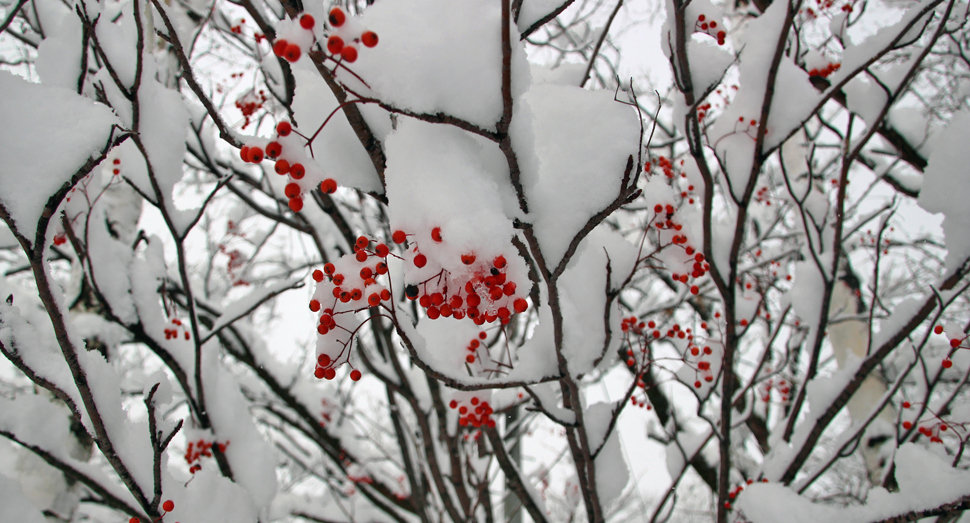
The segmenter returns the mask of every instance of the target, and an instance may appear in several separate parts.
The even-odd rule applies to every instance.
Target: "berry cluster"
[[[264,146],[255,144],[243,146],[240,151],[240,158],[247,163],[259,163],[266,159],[275,160],[274,171],[280,175],[287,176],[289,181],[284,188],[284,193],[288,199],[288,206],[294,213],[302,210],[304,204],[303,197],[304,192],[310,190],[323,175],[314,162],[310,162],[301,149],[311,141],[295,131],[289,122],[283,121],[276,126],[276,136]],[[331,178],[324,178],[319,185],[321,191],[327,194],[333,194],[337,189],[337,182]],[[301,144],[302,139],[306,143]]]
[[[943,443],[942,435],[952,429],[961,440],[964,440],[965,434],[967,427],[967,423],[948,422],[939,415],[931,411],[927,407],[926,411],[930,413],[930,418],[923,421],[917,421],[918,429],[919,433],[928,438],[933,443]],[[902,425],[903,429],[908,430],[912,429],[914,425],[914,421],[910,420],[903,420]],[[914,404],[905,400],[902,405],[905,412],[913,408]],[[910,417],[910,415],[904,413],[902,417]]]
[[[810,77],[819,77],[826,78],[836,71],[840,70],[841,64],[839,63],[828,63],[825,67],[821,68],[814,68],[810,69],[808,73]]]
[[[327,40],[326,46],[329,53],[335,57],[339,56],[343,61],[351,63],[357,60],[358,50],[354,44],[359,42],[366,47],[372,48],[376,46],[379,40],[377,34],[372,31],[360,29],[353,24],[347,23],[347,15],[338,7],[333,7],[329,13],[328,21],[333,30]]]
[[[173,511],[175,507],[175,503],[171,500],[167,500],[163,502],[161,507],[164,513],[159,517],[155,519],[153,523],[156,523],[162,520],[163,517],[168,513]],[[141,523],[141,519],[137,517],[133,517],[129,519],[129,523]]]
[[[331,341],[340,346],[341,350],[337,355],[327,354],[322,348],[318,355],[314,375],[319,379],[334,379],[337,367],[349,361],[347,349],[354,334],[359,326],[350,329],[347,323],[339,321],[341,317],[371,307],[378,307],[390,301],[392,297],[390,290],[378,282],[377,278],[388,273],[387,258],[392,255],[388,246],[381,242],[373,242],[365,236],[359,236],[354,245],[354,252],[324,265],[323,270],[313,270],[312,277],[318,283],[308,306],[312,312],[319,313],[317,330],[321,340]],[[350,374],[351,379],[357,382],[361,377],[360,371],[355,369]]]
[[[708,20],[707,16],[703,14],[699,14],[695,22],[694,32],[702,32],[715,38],[720,46],[725,44],[726,32],[723,30],[718,30],[719,26],[717,20]]]
[[[183,328],[183,335],[185,340],[189,340],[191,336],[187,329],[183,325],[182,321],[176,318],[172,318],[171,323],[175,326],[172,328],[168,328],[164,329],[165,340],[178,339],[180,338],[179,328]]]
[[[320,354],[317,358],[314,375],[318,379],[322,379],[333,380],[336,376],[336,360],[331,359],[330,355],[324,354]],[[361,370],[353,369],[350,374],[351,380],[356,382],[360,380],[362,376]],[[323,415],[325,420],[329,421],[329,414],[325,413]]]
[[[768,403],[771,399],[771,395],[772,389],[776,390],[782,403],[787,403],[791,392],[790,383],[784,378],[776,380],[769,378],[759,386],[760,397],[763,402]]]
[[[189,467],[189,471],[194,474],[202,469],[202,457],[212,457],[212,448],[214,444],[220,453],[224,453],[229,443],[228,439],[225,443],[211,442],[200,438],[198,441],[189,441],[184,458]]]
[[[227,266],[227,271],[233,286],[248,286],[249,282],[236,272],[245,265],[246,259],[244,255],[240,250],[236,249],[229,250],[225,244],[219,244],[219,251],[228,257]]]
[[[357,43],[371,48],[376,46],[379,40],[377,34],[372,31],[362,29],[358,24],[350,23],[345,12],[340,7],[334,7],[329,11],[328,20],[332,30],[326,42],[326,47],[333,60],[351,63],[357,60],[358,52]],[[279,36],[273,46],[273,53],[291,63],[298,61],[304,52],[306,52],[315,41],[314,29],[316,25],[314,17],[309,14],[301,14],[298,19],[298,24],[290,23],[282,25],[278,32]]]
[[[429,267],[429,258],[421,252],[413,236],[399,230],[392,235],[393,242],[400,244],[409,243],[408,256],[413,266],[419,269],[429,268],[432,275],[424,280],[406,285],[405,294],[409,299],[418,301],[419,305],[426,310],[427,317],[432,320],[442,317],[453,317],[459,320],[467,318],[477,325],[499,321],[502,325],[509,324],[512,314],[525,312],[530,307],[525,298],[518,294],[519,285],[508,276],[508,261],[504,255],[498,255],[489,262],[481,259],[475,252],[467,252],[459,256],[460,264],[452,262],[453,271],[441,266],[450,260],[436,260],[434,267]],[[440,227],[433,227],[429,236],[432,241],[439,244],[444,242]]]
[[[946,326],[938,325],[934,327],[933,332],[938,335],[946,335],[949,339],[949,345],[951,349],[951,354],[959,349],[970,349],[970,344],[968,344],[968,335],[955,322],[949,322]],[[951,368],[953,363],[949,356],[941,362],[941,366],[945,369]]]
[[[491,416],[494,412],[488,401],[477,396],[472,396],[467,401],[455,399],[450,400],[449,407],[452,409],[457,409],[459,414],[458,423],[465,428],[469,426],[477,428],[484,426],[490,428],[494,428],[496,424],[495,420]]]
[[[239,98],[234,103],[235,107],[241,112],[244,119],[243,130],[253,122],[253,117],[264,105],[267,99],[264,89],[257,92],[251,90]]]

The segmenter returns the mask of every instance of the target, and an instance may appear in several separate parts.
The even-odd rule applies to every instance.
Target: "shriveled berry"
[[[361,41],[365,46],[370,48],[375,47],[378,43],[378,38],[377,34],[372,31],[365,31],[361,36]]]

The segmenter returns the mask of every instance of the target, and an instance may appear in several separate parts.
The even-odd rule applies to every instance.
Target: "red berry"
[[[290,209],[294,212],[298,212],[302,209],[304,204],[302,198],[297,197],[289,200],[288,205]]]
[[[389,255],[389,249],[386,244],[381,243],[376,246],[375,251],[379,257],[384,258]]]
[[[902,425],[904,429],[908,430],[912,428],[912,422],[908,421],[904,421]]]
[[[315,24],[315,21],[312,15],[308,14],[303,14],[300,18],[300,23],[301,27],[307,30],[312,30]]]
[[[346,16],[342,9],[338,7],[333,7],[329,13],[329,23],[334,27],[339,27],[343,25],[346,20]]]
[[[129,519],[129,523],[140,523],[140,519],[136,517],[133,517]]]
[[[525,312],[528,308],[528,304],[526,300],[522,298],[517,298],[513,303],[513,307],[516,312],[519,313]]]
[[[300,57],[302,52],[299,46],[294,44],[290,44],[285,48],[283,56],[286,60],[292,63],[298,61]]]
[[[291,177],[298,180],[303,178],[305,174],[305,167],[299,163],[295,163],[291,165],[289,173]]]
[[[373,293],[369,295],[368,299],[368,303],[371,307],[375,307],[379,305],[381,300],[379,295],[377,293]]]
[[[320,310],[321,306],[319,301],[314,299],[309,302],[309,309],[314,312],[318,312]]]
[[[336,371],[331,367],[330,368],[326,368],[324,371],[324,378],[328,380],[332,380],[334,379],[336,375]]]
[[[506,267],[507,263],[507,261],[504,256],[500,255],[495,258],[493,262],[493,266],[498,269],[502,269]]]
[[[944,329],[942,325],[936,325],[934,329],[935,334],[939,334],[938,335],[943,333]]]
[[[902,407],[905,409],[907,409],[911,407],[911,403],[909,401],[905,401],[902,403]]]
[[[317,359],[317,364],[321,367],[329,367],[331,364],[331,357],[326,354],[320,354]]]
[[[292,127],[290,123],[286,121],[282,121],[278,123],[276,128],[278,135],[282,137],[288,136],[292,132]]]
[[[357,261],[361,262],[365,262],[368,256],[365,250],[358,250],[355,255]]]
[[[403,244],[406,240],[406,233],[400,230],[396,230],[392,235],[392,241],[396,244]]]
[[[245,162],[250,163],[249,156],[250,147],[246,146],[243,146],[240,150],[240,158]]]
[[[361,378],[361,373],[359,370],[355,369],[350,373],[350,377],[352,381],[359,381]]]
[[[163,510],[167,512],[171,512],[174,508],[175,507],[174,502],[170,500],[166,500],[163,504],[162,506]]]
[[[259,147],[250,147],[249,152],[249,161],[252,163],[260,163],[263,159],[264,155],[263,150]]]
[[[377,34],[371,31],[365,31],[361,36],[361,41],[365,46],[370,48],[375,47],[378,43],[378,38]]]
[[[286,51],[288,46],[291,45],[287,41],[283,39],[279,39],[274,43],[273,47],[273,51],[276,56],[280,57],[284,57]]]
[[[288,198],[295,198],[300,195],[301,189],[299,185],[295,183],[290,183],[285,186],[284,193]]]
[[[324,265],[324,269],[323,269],[326,274],[331,275],[335,272],[335,267],[333,263],[327,263]]]
[[[267,144],[265,152],[267,157],[273,159],[279,156],[282,152],[282,145],[274,141]]]
[[[335,35],[333,35],[328,38],[327,43],[327,50],[333,55],[341,54],[340,53],[344,47],[344,43],[342,38]]]
[[[427,262],[427,259],[425,255],[421,254],[418,254],[414,257],[413,262],[416,267],[421,268],[425,266]]]
[[[959,347],[961,343],[962,340],[961,340],[957,338],[954,338],[950,340],[950,346],[953,348]]]
[[[336,181],[330,178],[326,178],[320,185],[321,191],[327,194],[331,194],[335,193],[337,189],[337,185]]]
[[[323,379],[325,375],[325,369],[321,367],[316,367],[314,371],[314,376],[318,379]],[[318,331],[320,330],[319,328]]]
[[[949,359],[944,359],[941,364],[943,368],[947,369],[951,368],[953,364],[951,360]]]
[[[476,258],[475,254],[471,253],[467,254],[465,254],[461,255],[461,261],[466,265],[470,265],[474,263],[476,259]]]
[[[290,165],[288,161],[284,160],[278,160],[275,165],[274,168],[277,173],[281,175],[287,174],[290,170]]]
[[[343,47],[340,53],[343,60],[349,63],[352,63],[356,61],[358,53],[355,47],[348,45]]]
[[[434,227],[431,232],[431,237],[434,241],[439,243],[442,242],[441,229],[440,227]]]

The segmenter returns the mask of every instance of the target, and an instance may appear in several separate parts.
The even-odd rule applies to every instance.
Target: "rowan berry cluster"
[[[250,91],[238,99],[234,103],[235,107],[241,112],[244,119],[243,130],[253,122],[253,117],[264,105],[267,100],[267,97],[264,90]]]
[[[162,515],[155,519],[153,523],[156,523],[162,520],[163,517],[168,513],[173,511],[175,507],[175,503],[171,500],[167,500],[162,503],[161,507],[163,511]],[[133,517],[129,519],[129,523],[141,523],[141,519],[137,517]]]
[[[970,349],[970,344],[968,344],[968,335],[955,322],[949,322],[946,326],[938,325],[934,327],[933,332],[938,335],[945,335],[949,340],[949,345],[951,349],[951,354],[959,349]],[[952,368],[953,362],[948,355],[940,364],[945,369]]]
[[[909,411],[916,405],[923,405],[926,412],[930,414],[929,419],[915,422],[918,427],[918,432],[929,439],[933,443],[943,443],[942,435],[952,430],[962,441],[964,438],[967,427],[967,423],[959,423],[946,420],[936,413],[931,411],[921,403],[914,404],[908,401],[903,401],[902,405],[903,411]],[[907,419],[902,422],[903,429],[908,430],[912,429],[914,425],[914,420]],[[902,417],[906,418],[912,416],[905,412]]]
[[[417,301],[420,306],[425,309],[427,317],[432,320],[442,317],[452,317],[459,320],[467,318],[477,325],[499,321],[502,325],[509,324],[512,314],[525,312],[530,307],[525,298],[519,294],[519,286],[508,274],[509,263],[505,255],[498,255],[489,261],[481,259],[475,252],[467,252],[459,256],[459,260],[434,260],[433,268],[427,264],[431,262],[426,255],[420,252],[418,243],[414,236],[399,230],[394,232],[392,239],[397,244],[410,244],[406,255],[415,268],[420,269],[427,267],[433,271],[431,276],[419,282],[408,284],[405,289],[406,298]],[[439,227],[433,227],[428,237],[435,243],[445,242]]]
[[[714,20],[709,20],[705,14],[699,14],[695,22],[694,32],[702,32],[715,38],[720,46],[725,44],[726,33],[723,29],[719,29],[718,21]]]
[[[303,209],[303,194],[315,186],[317,180],[323,179],[319,184],[321,191],[329,195],[337,191],[338,184],[331,178],[325,178],[314,162],[310,162],[303,149],[310,141],[295,131],[289,122],[283,121],[276,126],[276,136],[265,145],[253,144],[243,146],[240,151],[240,158],[247,163],[260,163],[265,159],[275,160],[274,169],[277,174],[288,177],[289,181],[284,188],[284,194],[288,199],[288,207],[295,213]]]
[[[760,397],[763,402],[768,403],[771,399],[772,390],[776,390],[782,403],[787,403],[791,392],[790,383],[784,378],[776,380],[769,378],[759,386]]]
[[[338,7],[333,7],[329,13],[328,21],[332,29],[331,33],[327,40],[326,46],[329,53],[337,58],[349,63],[356,61],[358,53],[357,43],[363,44],[365,47],[372,48],[378,44],[379,38],[373,31],[363,30],[355,24],[348,23],[346,14]]]
[[[357,24],[351,22],[344,11],[338,7],[333,7],[328,14],[328,20],[331,30],[326,42],[326,47],[333,60],[353,63],[358,57],[358,44],[371,48],[376,46],[379,40],[377,34],[372,31],[365,30]],[[298,17],[298,24],[291,23],[284,24],[278,32],[278,37],[273,46],[273,53],[291,63],[296,62],[313,44],[316,40],[314,33],[316,21],[311,14],[303,14]]]
[[[388,246],[381,242],[372,241],[363,235],[355,240],[354,252],[324,265],[323,269],[313,270],[312,277],[318,283],[309,305],[311,312],[319,313],[317,330],[322,341],[332,342],[342,348],[337,355],[329,354],[322,348],[318,355],[314,375],[319,379],[335,379],[337,367],[348,361],[350,342],[359,325],[352,328],[345,322],[337,321],[343,316],[368,308],[381,306],[393,299],[390,290],[377,281],[378,277],[388,274],[387,258],[392,255]],[[359,370],[355,369],[350,373],[350,379],[358,381],[362,376]],[[331,346],[324,349],[331,350]]]
[[[495,420],[491,416],[494,412],[488,401],[477,396],[472,396],[466,401],[464,400],[452,399],[449,404],[450,409],[457,409],[459,416],[458,423],[465,428],[469,426],[477,428],[484,426],[490,428],[494,428],[496,424]]]
[[[841,65],[840,63],[828,63],[825,67],[821,68],[814,68],[810,69],[808,73],[810,77],[819,77],[826,78],[832,74],[840,69]]]
[[[228,439],[225,443],[213,442],[200,438],[198,441],[189,441],[184,458],[189,467],[189,471],[194,474],[202,469],[202,457],[213,457],[212,450],[214,445],[220,453],[224,453],[229,443]]]
[[[185,340],[189,340],[191,336],[187,329],[183,325],[182,321],[176,318],[172,318],[171,322],[174,327],[164,329],[165,340],[179,339],[180,335],[179,329],[181,328],[184,330],[181,334]]]

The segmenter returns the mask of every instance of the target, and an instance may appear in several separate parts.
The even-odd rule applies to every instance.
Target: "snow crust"
[[[563,257],[570,242],[591,217],[608,206],[617,197],[629,155],[635,154],[639,145],[639,124],[631,107],[614,101],[612,93],[551,84],[541,84],[534,86],[518,100],[510,130],[520,169],[534,229],[547,265],[554,268]]]
[[[371,93],[389,104],[418,113],[445,113],[470,122],[487,129],[493,129],[502,115],[501,82],[502,53],[501,48],[501,3],[487,0],[470,0],[459,2],[447,0],[386,0],[370,6],[359,19],[359,23],[380,35],[380,45],[362,52],[351,68],[368,83]],[[523,46],[516,35],[512,35],[512,95],[517,96],[529,83],[529,69]],[[366,89],[355,77],[339,69],[337,77],[348,85]]]
[[[118,123],[110,109],[66,89],[31,83],[6,71],[0,71],[0,120],[7,123],[0,132],[0,184],[5,190],[0,202],[9,212],[19,232],[32,241],[35,237],[37,224],[51,197],[57,192],[65,189],[66,185],[88,159],[96,156],[106,144],[111,132],[111,126]],[[30,179],[30,183],[22,183],[25,178]]]
[[[916,444],[906,443],[895,452],[895,472],[900,491],[891,493],[881,488],[875,488],[870,492],[865,504],[860,506],[842,507],[814,503],[783,486],[775,484],[755,484],[745,488],[738,501],[738,508],[751,523],[772,523],[780,521],[795,523],[813,523],[821,521],[837,521],[845,523],[862,523],[885,520],[914,511],[925,510],[956,501],[970,493],[970,473],[952,468],[937,455]]]
[[[970,193],[970,178],[966,174],[967,165],[970,165],[970,149],[966,144],[967,136],[970,136],[970,113],[964,111],[955,115],[950,123],[937,139],[924,174],[924,182],[918,200],[919,206],[932,213],[942,213],[944,217],[942,225],[947,250],[945,265],[948,271],[955,271],[970,255],[970,237],[967,233],[970,228],[970,208],[966,203],[966,195]]]

